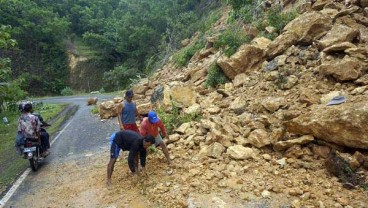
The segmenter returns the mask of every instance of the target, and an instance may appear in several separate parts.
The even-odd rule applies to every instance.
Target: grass
[[[99,105],[95,105],[91,110],[91,113],[94,114],[98,114],[99,112]]]
[[[249,43],[251,39],[242,31],[238,25],[234,24],[235,25],[232,25],[228,28],[222,33],[220,35],[214,44],[214,47],[218,49],[222,49],[223,50],[225,55],[229,57],[234,54],[241,45],[245,43]]]
[[[27,168],[29,164],[27,160],[23,159],[16,153],[14,145],[15,136],[17,131],[17,125],[19,114],[18,112],[4,112],[0,114],[0,118],[7,117],[9,121],[9,125],[0,124],[0,136],[1,140],[0,151],[0,193],[6,192],[7,187],[14,182],[21,173]],[[53,118],[57,116],[66,106],[66,104],[39,104],[35,106],[35,112],[40,113],[45,121],[49,122]],[[66,118],[60,117],[47,129],[50,135],[56,132],[63,122],[62,121]]]
[[[98,53],[86,44],[84,43],[82,39],[80,39],[76,38],[74,41],[74,45],[76,49],[77,53],[76,55],[89,58],[95,57],[99,54]]]

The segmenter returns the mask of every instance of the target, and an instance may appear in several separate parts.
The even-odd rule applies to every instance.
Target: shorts
[[[119,155],[121,148],[113,141],[110,148],[110,158],[112,158],[117,159]]]
[[[163,140],[160,134],[157,134],[159,135],[155,137],[155,146],[159,146],[162,142],[163,144]]]
[[[137,125],[138,124],[123,124],[124,130],[131,130],[137,132],[140,136],[140,132]]]

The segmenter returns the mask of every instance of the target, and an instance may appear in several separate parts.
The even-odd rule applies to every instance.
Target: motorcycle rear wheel
[[[38,169],[38,164],[39,166],[38,162],[38,158],[35,156],[33,156],[30,160],[29,158],[30,165],[33,171],[37,171]]]

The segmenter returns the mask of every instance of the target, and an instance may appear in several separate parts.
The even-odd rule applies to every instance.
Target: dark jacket
[[[124,151],[129,151],[128,160],[129,167],[132,172],[135,172],[134,158],[139,154],[140,158],[141,166],[145,168],[146,156],[146,149],[144,149],[143,144],[143,138],[137,133],[133,131],[129,130],[123,130],[125,131],[120,131],[116,133],[115,138],[113,141]]]

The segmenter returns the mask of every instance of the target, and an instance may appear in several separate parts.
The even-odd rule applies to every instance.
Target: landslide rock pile
[[[209,195],[216,192],[242,201],[243,205],[252,201],[264,200],[272,207],[288,205],[295,207],[367,207],[367,193],[363,188],[358,186],[351,190],[344,189],[338,178],[326,171],[324,162],[329,156],[332,150],[346,159],[353,170],[362,176],[367,175],[368,123],[368,6],[366,1],[344,1],[319,0],[301,5],[304,12],[286,26],[281,35],[272,41],[262,37],[255,38],[252,43],[241,46],[233,56],[227,57],[212,47],[213,37],[208,38],[208,47],[197,53],[191,60],[187,67],[178,70],[172,63],[167,64],[150,78],[143,80],[132,89],[138,95],[139,111],[143,113],[162,106],[169,111],[173,102],[180,107],[183,113],[200,115],[200,119],[182,124],[170,137],[172,143],[168,145],[176,166],[166,179],[170,181],[158,183],[147,188],[154,200],[160,200],[168,206],[200,206],[201,202],[187,200],[198,195]],[[213,63],[219,65],[231,82],[216,88],[206,88],[205,83],[208,70]],[[325,105],[335,96],[342,96],[347,100],[337,105]]]

